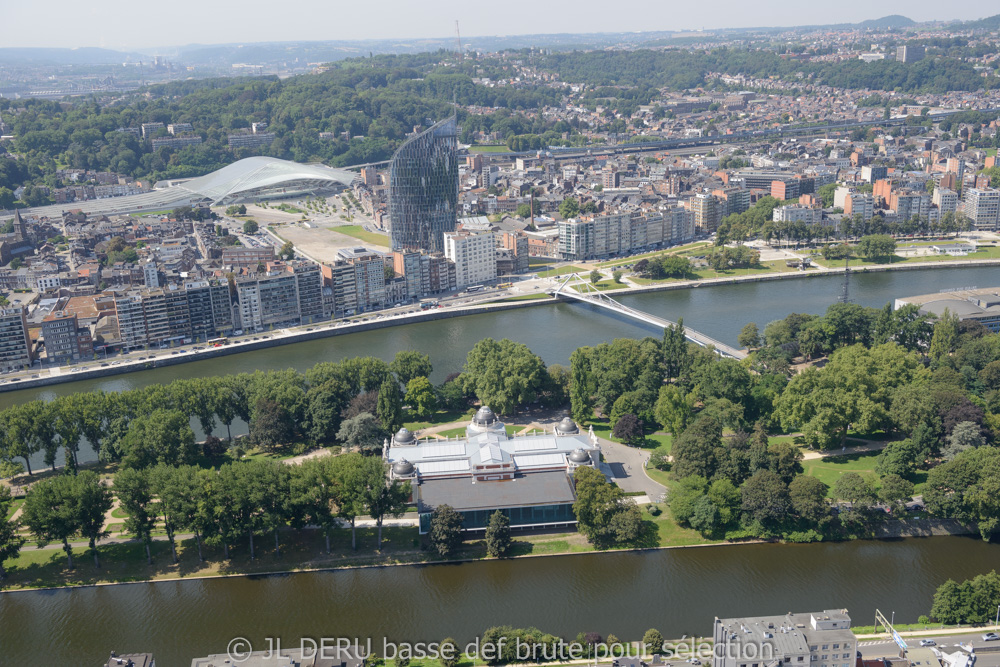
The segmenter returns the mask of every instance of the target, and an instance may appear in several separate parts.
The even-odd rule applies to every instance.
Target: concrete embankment
[[[199,350],[184,350],[177,353],[140,361],[131,361],[124,357],[119,365],[97,366],[72,372],[72,367],[62,367],[57,374],[41,375],[47,371],[40,371],[39,377],[11,380],[0,383],[0,392],[6,392],[111,376],[132,372],[170,366],[295,343],[404,325],[533,306],[558,302],[554,298],[484,304],[458,308],[439,309],[354,323],[341,322],[332,326],[328,323],[320,323],[313,326],[311,331],[304,329],[287,332],[272,332],[260,334],[260,340],[237,341],[226,345]]]

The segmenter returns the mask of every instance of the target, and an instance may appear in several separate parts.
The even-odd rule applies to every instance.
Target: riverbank
[[[102,569],[95,568],[90,550],[84,545],[73,546],[75,570],[65,569],[65,553],[60,549],[23,551],[18,558],[4,563],[9,573],[1,593],[114,586],[118,585],[247,577],[254,578],[306,573],[408,566],[450,565],[498,560],[487,556],[483,540],[465,543],[454,558],[442,559],[422,544],[415,526],[384,526],[383,531],[383,551],[375,553],[376,528],[368,527],[358,528],[358,551],[350,550],[350,532],[341,530],[333,534],[331,555],[321,551],[322,536],[318,530],[296,531],[283,535],[280,555],[275,555],[266,538],[259,541],[256,560],[249,559],[245,544],[230,548],[230,560],[223,560],[221,547],[203,545],[206,561],[199,562],[195,538],[177,539],[178,564],[172,563],[169,543],[163,538],[154,540],[152,547],[153,565],[147,565],[143,544],[136,540],[99,545]],[[515,535],[509,561],[543,557],[655,552],[667,550],[783,543],[769,540],[716,541],[704,538],[695,532],[678,526],[663,513],[656,519],[643,510],[643,519],[655,524],[661,537],[665,527],[673,536],[672,542],[598,551],[578,533],[542,533]],[[867,541],[879,541],[974,534],[976,529],[951,520],[922,519],[899,522],[899,526],[878,529]]]
[[[0,393],[103,378],[270,348],[348,334],[395,328],[400,325],[420,323],[559,303],[559,299],[545,297],[543,291],[555,285],[538,284],[538,292],[486,296],[477,304],[442,308],[413,313],[372,315],[367,321],[345,321],[327,322],[274,331],[256,335],[257,341],[250,336],[218,348],[139,352],[104,362],[23,372],[22,376],[0,378]],[[805,272],[797,271],[752,275],[736,275],[707,279],[665,282],[648,285],[624,287],[608,293],[614,298],[631,295],[665,291],[688,290],[705,287],[841,275],[842,270],[819,268]],[[1000,266],[1000,259],[990,260],[963,260],[852,267],[852,274],[882,273],[905,270],[976,268]]]

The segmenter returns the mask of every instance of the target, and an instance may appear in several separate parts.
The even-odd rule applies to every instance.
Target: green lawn
[[[433,426],[466,420],[472,416],[475,412],[475,408],[469,408],[468,410],[462,411],[452,411],[440,410],[430,417],[421,421],[409,421],[404,423],[404,426],[411,431],[415,431]],[[404,417],[410,417],[407,413]]]
[[[5,516],[5,520],[10,518],[24,502],[24,498],[17,498],[12,501]]]
[[[816,477],[832,488],[828,496],[832,498],[832,489],[837,480],[846,472],[854,472],[864,475],[869,474],[874,475],[874,464],[879,452],[866,452],[841,456],[833,456],[820,459],[803,460],[802,464],[805,474]]]
[[[705,279],[759,275],[777,273],[795,272],[798,270],[787,266],[784,260],[777,260],[764,262],[757,268],[718,271],[708,268],[695,269],[688,278],[677,278],[651,279],[633,277],[629,279],[637,284],[642,285],[660,284],[684,280]]]
[[[1000,259],[1000,246],[980,246],[976,251],[964,256],[934,255],[924,255],[909,257],[902,257],[895,255],[889,260],[873,260],[858,258],[851,258],[850,267],[863,266],[877,266],[891,264],[903,264],[934,263],[934,262],[993,259]],[[821,266],[829,268],[843,268],[843,260],[829,261],[819,257],[813,261]],[[916,246],[921,244],[914,243],[908,245]],[[956,241],[943,241],[942,244]]]
[[[599,291],[609,291],[628,288],[628,285],[623,283],[616,283],[612,280],[602,280],[595,284],[588,281],[585,285],[573,285],[572,288],[577,291],[583,293],[596,289]]]
[[[549,295],[544,293],[538,293],[536,294],[526,294],[509,297],[489,302],[490,303],[500,303],[526,301],[548,299],[553,298]]]
[[[552,269],[538,273],[539,277],[552,277],[574,273],[587,273],[586,269],[575,266],[565,266],[560,268]]]
[[[642,259],[648,259],[655,256],[668,255],[676,255],[687,256],[691,254],[704,254],[704,250],[711,247],[712,244],[702,241],[663,250],[654,251],[627,258],[611,260],[597,264],[601,268],[609,268],[626,264],[633,264]]]
[[[331,229],[334,231],[346,235],[377,246],[388,247],[389,243],[388,236],[382,234],[366,231],[361,225],[340,225]]]
[[[487,153],[506,153],[511,152],[510,148],[503,144],[498,145],[475,145],[469,147],[470,152]]]

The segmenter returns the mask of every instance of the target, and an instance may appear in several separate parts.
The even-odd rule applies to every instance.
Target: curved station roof
[[[203,196],[214,205],[224,205],[270,198],[293,196],[333,188],[349,186],[357,175],[350,171],[334,169],[318,164],[303,164],[267,157],[257,156],[238,161],[210,174],[187,181],[177,186]]]
[[[137,213],[175,208],[181,206],[199,204],[224,205],[294,197],[347,187],[358,176],[355,172],[330,168],[320,164],[302,164],[270,157],[258,156],[240,160],[207,175],[180,182],[166,182],[153,191],[140,194],[37,207],[23,211],[24,215],[56,217],[69,210],[80,210],[89,215]]]

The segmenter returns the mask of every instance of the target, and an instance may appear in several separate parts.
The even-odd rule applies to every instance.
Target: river
[[[266,637],[280,637],[283,646],[298,646],[301,637],[373,638],[377,647],[385,636],[392,642],[437,641],[451,635],[463,645],[492,625],[532,626],[569,638],[584,630],[636,640],[651,626],[671,637],[711,634],[712,618],[847,608],[856,625],[872,625],[876,607],[906,623],[929,611],[934,589],[949,577],[960,580],[995,568],[1000,560],[1000,546],[961,536],[897,540],[799,545],[764,544],[568,556],[431,566],[413,566],[91,588],[0,594],[0,664],[30,664],[43,656],[47,664],[90,666],[101,664],[111,651],[153,651],[159,667],[184,667],[200,655],[224,652],[230,639],[243,635],[259,649],[266,648]]]
[[[229,639],[242,634],[262,649],[265,636],[280,636],[286,646],[302,637],[343,636],[437,641],[450,634],[464,643],[491,624],[535,625],[546,631],[571,636],[586,630],[635,639],[652,626],[669,636],[709,633],[713,616],[776,613],[846,607],[859,624],[870,624],[876,607],[909,622],[928,610],[934,589],[948,577],[960,580],[995,568],[1000,561],[1000,547],[969,538],[937,538],[807,545],[757,545],[545,558],[507,562],[373,569],[255,578],[176,582],[0,595],[0,663],[13,665],[44,658],[56,664],[96,665],[112,651],[153,651],[161,667],[188,665],[192,657],[224,651]],[[370,353],[390,360],[399,349],[416,349],[432,355],[437,380],[460,368],[468,349],[484,336],[507,337],[526,343],[548,363],[565,363],[574,348],[620,337],[659,336],[659,332],[584,305],[563,303],[341,336],[99,380],[73,383],[0,395],[0,406],[87,389],[119,390],[178,378],[287,367],[303,370],[316,363]],[[764,324],[793,312],[821,313],[841,295],[841,278],[817,277],[625,296],[622,302],[672,320],[683,316],[687,325],[731,344],[745,322]],[[855,303],[879,307],[896,298],[963,286],[1000,284],[1000,272],[994,267],[854,274],[850,290]]]

